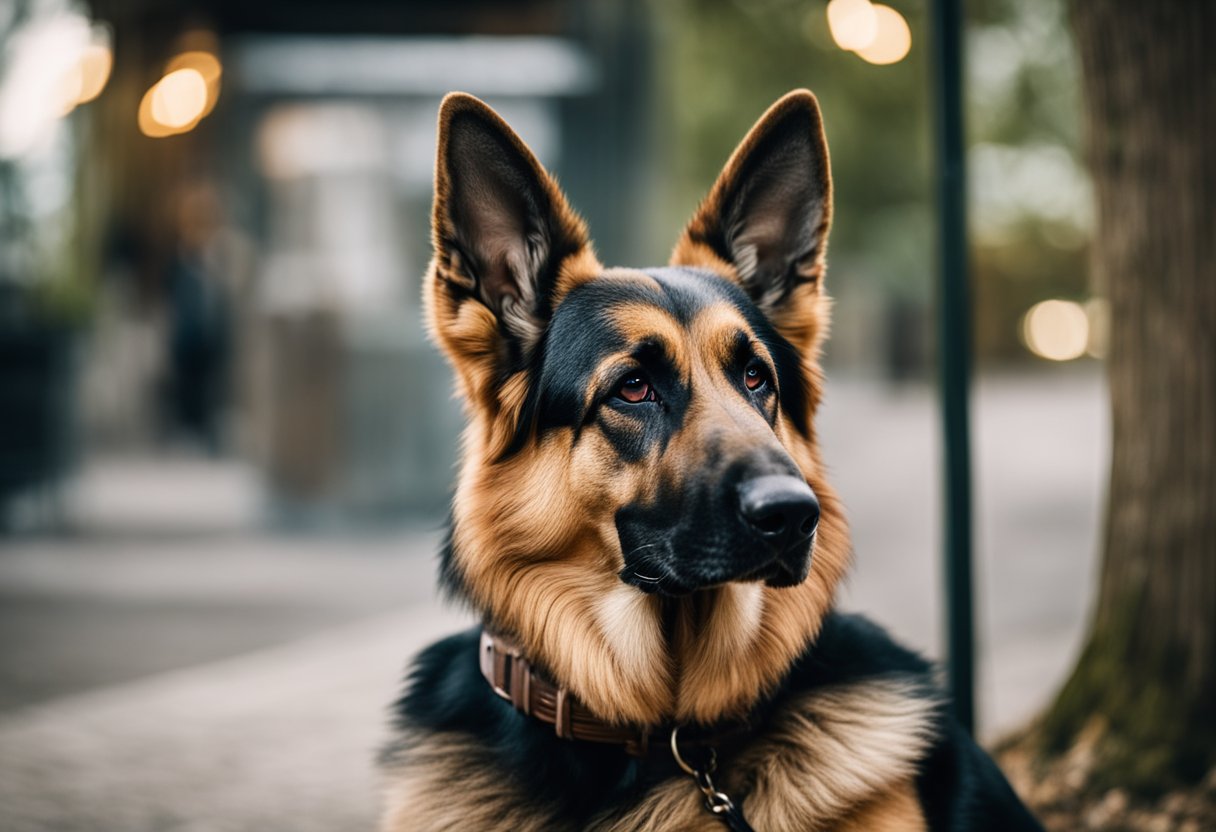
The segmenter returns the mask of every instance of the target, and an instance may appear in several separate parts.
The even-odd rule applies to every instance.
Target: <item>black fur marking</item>
[[[745,371],[754,358],[752,342],[746,333],[741,331],[736,334],[732,350],[732,361],[724,368],[729,382],[738,389],[745,398],[752,403],[771,425],[776,423],[775,390],[773,384],[766,383],[756,390],[749,390],[746,386],[744,378]],[[771,373],[773,368],[765,364],[765,368]]]
[[[533,436],[550,429],[562,427],[579,428],[585,417],[585,400],[591,374],[604,355],[624,349],[625,343],[613,326],[609,312],[612,306],[625,302],[650,300],[637,294],[636,289],[608,281],[593,281],[573,290],[555,311],[537,350],[528,367],[528,394],[512,439],[503,456],[507,458],[521,451]]]
[[[943,699],[936,718],[936,740],[920,766],[916,785],[929,830],[968,832],[975,829],[997,832],[1028,832],[1042,828],[1020,801],[995,763],[980,749],[948,712],[947,702]],[[863,617],[834,613],[829,616],[814,647],[797,662],[785,684],[792,688],[836,683],[888,674],[918,680],[927,695],[935,698],[931,664],[918,655],[898,644],[881,628]]]
[[[677,299],[677,308],[685,311],[685,322],[699,309],[714,302],[727,301],[737,309],[759,341],[768,349],[776,365],[776,380],[780,393],[780,406],[796,429],[805,436],[809,436],[807,383],[802,368],[802,360],[796,348],[780,335],[766,316],[751,300],[745,292],[733,283],[711,272],[684,267],[668,267],[659,269],[650,269],[645,272],[660,282],[669,295]]]
[[[593,280],[572,290],[555,311],[540,345],[527,368],[529,391],[515,433],[503,457],[519,453],[532,436],[557,428],[572,428],[577,432],[589,416],[586,401],[592,373],[604,356],[627,347],[614,324],[612,308],[627,303],[648,303],[672,315],[678,323],[686,326],[699,311],[714,303],[726,301],[739,311],[756,338],[767,348],[775,363],[776,384],[779,390],[779,405],[798,432],[809,436],[807,385],[798,351],[778,333],[766,317],[739,287],[710,272],[680,267],[650,269],[645,272],[660,284],[658,289],[642,283]],[[626,441],[619,447],[632,458],[640,458],[653,443],[666,441],[653,431],[637,441]],[[676,431],[682,423],[672,385],[668,389],[666,403]],[[661,374],[661,366],[645,368]]]
[[[521,790],[554,807],[564,817],[586,822],[603,806],[629,802],[641,794],[657,773],[669,774],[661,765],[652,771],[616,746],[564,740],[556,736],[552,727],[525,716],[494,694],[480,673],[478,662],[479,630],[473,629],[433,644],[417,656],[407,681],[407,691],[395,706],[396,726],[413,737],[434,732],[462,733],[482,749],[482,755],[508,780],[515,778]],[[401,748],[387,748],[381,758],[387,763],[402,753],[408,756],[408,743]]]
[[[452,600],[467,602],[470,598],[464,574],[457,565],[454,547],[454,539],[455,521],[453,516],[449,514],[443,541],[440,548],[438,573],[439,585],[445,596]]]
[[[546,340],[546,348],[539,376],[539,427],[541,431],[558,427],[578,427],[586,418],[586,401],[592,373],[606,355],[625,349],[628,345],[617,329],[612,312],[615,307],[628,303],[647,303],[663,308],[663,298],[648,287],[611,281],[592,281],[573,290],[556,311]]]
[[[640,369],[650,383],[657,397],[655,401],[634,404],[620,400],[613,389],[602,391],[598,411],[598,423],[604,435],[612,443],[622,462],[638,462],[656,447],[661,453],[683,426],[690,399],[684,380],[680,378],[673,361],[661,344],[646,340],[632,352],[632,366]]]
[[[929,829],[947,832],[970,832],[975,829],[996,832],[1028,832],[1043,829],[1014,792],[996,764],[953,719],[944,719],[942,725],[942,736],[921,765],[917,785],[919,796]]]

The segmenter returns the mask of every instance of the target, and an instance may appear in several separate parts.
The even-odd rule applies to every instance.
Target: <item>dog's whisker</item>
[[[656,548],[662,545],[658,542],[653,542],[655,543],[643,544],[631,550],[626,556],[626,558],[630,558],[647,549]]]
[[[650,584],[660,584],[663,580],[662,576],[655,577],[643,573],[638,568],[632,570],[633,577],[642,582]],[[625,556],[626,560],[631,559],[646,550],[661,547],[661,542],[654,542],[640,545],[633,549]]]

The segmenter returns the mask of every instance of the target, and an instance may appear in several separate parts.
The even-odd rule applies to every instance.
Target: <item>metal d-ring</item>
[[[678,734],[681,726],[675,726],[671,732],[670,743],[673,758],[684,772],[695,778],[703,774],[711,774],[716,768],[716,750],[709,747],[709,760],[704,770],[697,769],[682,756],[679,749]]]

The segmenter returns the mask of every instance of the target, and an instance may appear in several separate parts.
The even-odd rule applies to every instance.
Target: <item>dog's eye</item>
[[[748,390],[755,391],[760,389],[767,383],[769,376],[767,369],[764,365],[757,360],[753,360],[746,368],[744,374],[744,383]]]
[[[635,373],[628,376],[623,380],[617,389],[616,396],[629,403],[639,403],[656,400],[655,392],[645,375]]]

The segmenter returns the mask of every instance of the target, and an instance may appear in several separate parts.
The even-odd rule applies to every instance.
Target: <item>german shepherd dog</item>
[[[818,357],[829,324],[824,259],[832,206],[829,158],[817,101],[809,91],[794,91],[776,102],[743,140],[661,268],[606,268],[596,258],[583,223],[523,142],[493,110],[469,94],[449,94],[440,107],[433,219],[434,255],[423,290],[430,333],[453,364],[468,420],[440,580],[481,615],[483,626],[430,645],[416,661],[396,713],[398,735],[381,757],[388,790],[382,830],[615,830],[1039,830],[991,759],[950,718],[930,666],[866,620],[832,611],[834,595],[850,561],[850,543],[842,505],[827,481],[813,421],[824,387]]]

